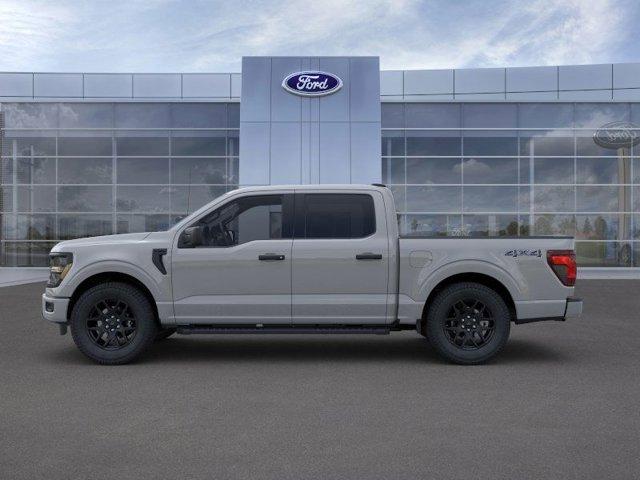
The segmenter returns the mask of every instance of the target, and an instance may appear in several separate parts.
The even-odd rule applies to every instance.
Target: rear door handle
[[[264,261],[280,261],[285,259],[285,255],[281,254],[260,254],[258,258],[259,260]]]
[[[382,259],[382,254],[377,254],[369,252],[365,252],[367,253],[361,253],[356,255],[356,259],[359,260],[378,260]]]

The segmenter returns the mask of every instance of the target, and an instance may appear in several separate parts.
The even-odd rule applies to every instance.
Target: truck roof
[[[294,184],[286,184],[284,185],[253,186],[247,187],[242,187],[232,191],[232,192],[257,191],[270,191],[288,189],[293,189],[303,191],[326,190],[365,190],[386,190],[387,187],[381,184],[316,184],[312,185]]]

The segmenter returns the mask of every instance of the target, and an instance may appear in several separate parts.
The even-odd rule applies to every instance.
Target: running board
[[[387,326],[304,326],[217,326],[197,325],[177,326],[177,333],[186,335],[193,334],[367,334],[386,335],[390,333],[391,329]]]

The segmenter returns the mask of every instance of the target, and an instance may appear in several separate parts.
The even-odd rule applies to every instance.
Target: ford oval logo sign
[[[290,74],[282,81],[282,87],[289,92],[297,95],[311,97],[323,96],[337,92],[342,87],[343,83],[340,78],[330,73],[319,71],[304,71]]]
[[[634,146],[640,143],[640,126],[634,124],[629,122],[613,122],[604,125],[597,130],[593,137],[595,143],[604,148],[615,149]]]

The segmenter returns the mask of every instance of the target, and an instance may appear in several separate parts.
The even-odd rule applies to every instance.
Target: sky
[[[377,55],[383,70],[607,63],[640,61],[640,3],[636,0],[542,0],[508,1],[475,0],[463,1],[366,0],[206,1],[134,0],[56,1],[0,0],[0,71],[99,72],[240,72],[242,55]]]

